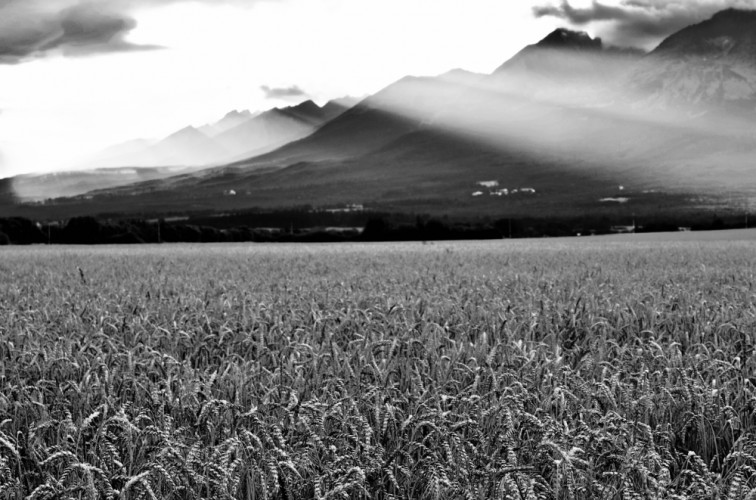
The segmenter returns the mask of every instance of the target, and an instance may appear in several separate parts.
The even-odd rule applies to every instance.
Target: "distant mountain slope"
[[[103,168],[137,167],[144,168],[181,166],[188,167],[205,166],[228,157],[229,153],[223,146],[212,139],[204,130],[210,130],[206,127],[198,128],[188,126],[171,134],[163,139],[155,141],[143,139],[136,139],[107,148],[77,167],[75,170],[87,170]]]
[[[208,165],[228,156],[229,152],[225,147],[196,128],[189,126],[174,133],[149,148],[148,153],[159,161],[158,166],[171,166],[176,165],[191,166]]]
[[[578,102],[590,103],[598,99],[607,99],[606,94],[613,90],[613,86],[620,76],[626,73],[631,66],[642,57],[643,53],[636,50],[606,47],[600,38],[592,38],[586,33],[559,28],[537,43],[526,47],[494,71],[492,77],[498,84],[518,93],[532,98],[552,100],[569,100],[572,105]]]
[[[603,52],[602,40],[592,38],[586,33],[559,28],[537,43],[524,48],[494,71],[494,75],[527,73],[531,75],[536,75],[552,77],[560,79],[569,76],[584,78],[595,76],[602,61],[597,56]]]
[[[317,128],[345,112],[347,108],[337,102],[331,101],[321,108],[312,101],[306,101],[298,105],[285,108],[274,108],[217,135],[212,138],[229,151],[226,159],[230,161],[237,158],[262,154],[285,144],[305,137],[314,132]]]
[[[697,109],[723,106],[741,111],[745,105],[750,112],[756,109],[756,11],[729,9],[718,13],[710,19],[677,32],[666,39],[635,69],[627,84],[641,92],[647,102],[669,105],[680,105],[693,106]]]
[[[309,100],[297,105],[283,108],[274,108],[262,113],[253,113],[249,111],[231,111],[217,122],[199,127],[188,126],[158,141],[139,139],[113,146],[101,152],[80,167],[87,169],[109,167],[153,167],[176,166],[195,167],[226,163],[242,158],[261,154],[308,135],[325,123],[338,116],[349,108],[349,99],[329,101],[323,108]]]
[[[217,122],[205,125],[199,128],[200,131],[211,137],[220,134],[237,126],[238,126],[260,114],[259,112],[253,113],[248,110],[233,110],[225,115],[222,119]]]
[[[685,28],[667,38],[651,53],[655,56],[662,56],[680,58],[702,57],[733,60],[738,60],[750,63],[756,63],[756,11],[730,8],[719,12],[707,20]]]
[[[60,197],[70,197],[79,196],[91,191],[105,189],[174,176],[190,170],[174,168],[126,168],[122,167],[81,171],[69,171],[44,174],[35,174],[21,175],[5,179],[0,179],[0,186],[4,186],[5,191],[12,194],[18,201],[27,202],[35,202]]]
[[[284,108],[276,108],[269,113],[275,112],[309,124],[316,127],[335,118],[344,112],[348,108],[335,101],[330,101],[322,107],[319,106],[311,100],[307,100],[295,106]]]
[[[749,52],[756,28],[754,14],[727,10],[712,19],[671,36],[649,55],[611,48],[585,34],[560,29],[523,50],[487,77],[456,70],[437,77],[404,77],[304,136],[266,153],[210,169],[94,193],[94,203],[111,209],[128,207],[130,200],[157,209],[227,210],[232,208],[363,203],[417,210],[506,214],[611,211],[652,213],[666,207],[664,198],[696,208],[731,206],[734,200],[756,195],[756,101],[752,101],[749,79],[756,66]],[[312,102],[296,107],[270,111],[223,133],[229,134],[262,121],[271,137],[298,124],[302,133],[327,112]],[[229,138],[227,149],[236,147]]]
[[[141,183],[94,193],[92,203],[107,213],[151,209],[169,211],[214,209],[223,210],[248,207],[273,207],[306,205],[325,206],[346,203],[356,203],[391,208],[395,210],[469,214],[525,214],[539,209],[543,215],[574,212],[576,204],[597,204],[600,198],[616,195],[617,176],[595,174],[596,164],[582,169],[568,169],[564,161],[527,151],[498,146],[454,133],[421,127],[402,135],[367,154],[345,159],[298,162],[276,169],[228,169],[215,171],[210,176],[200,173]]]
[[[460,81],[477,78],[472,74],[458,72],[440,77],[406,77],[365,99],[350,109],[324,125],[311,135],[301,140],[293,142],[267,154],[240,161],[229,166],[233,168],[252,169],[284,166],[301,161],[341,160],[367,154],[406,134],[416,130],[435,116],[447,105],[467,89]]]
[[[108,147],[97,154],[82,164],[77,167],[83,169],[109,168],[121,166],[131,163],[135,165],[158,165],[158,159],[149,155],[148,149],[157,141],[152,141],[145,139],[135,139]]]
[[[80,196],[88,192],[118,188],[135,183],[154,182],[175,176],[183,178],[208,166],[266,151],[309,135],[321,125],[341,115],[354,102],[347,98],[331,101],[322,107],[311,101],[284,108],[275,108],[263,113],[252,113],[248,111],[231,111],[218,122],[198,128],[186,127],[158,141],[138,139],[113,146],[103,151],[78,169],[48,174],[22,175],[2,180],[0,203],[23,202],[35,202],[52,198]]]

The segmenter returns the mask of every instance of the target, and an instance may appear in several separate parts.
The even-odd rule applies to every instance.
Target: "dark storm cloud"
[[[568,1],[564,1],[558,6],[537,6],[533,8],[534,15],[537,17],[551,16],[564,18],[575,24],[585,24],[592,21],[603,20],[614,20],[626,17],[626,11],[620,7],[607,6],[595,1],[590,8],[573,8]]]
[[[266,99],[270,99],[295,98],[307,96],[307,93],[299,87],[295,85],[290,87],[280,88],[272,88],[266,85],[260,87],[265,94]]]
[[[126,41],[125,37],[136,25],[135,20],[125,13],[113,8],[106,2],[68,2],[64,1],[47,3],[33,0],[10,0],[0,3],[0,63],[16,63],[36,57],[41,57],[57,51],[73,56],[83,56],[91,54],[151,49],[156,47],[137,45]],[[54,5],[59,9],[50,9]]]
[[[601,35],[612,43],[623,45],[646,45],[690,25],[707,19],[716,12],[730,7],[743,8],[756,8],[756,0],[712,0],[690,1],[646,0],[625,0],[617,6],[607,5],[598,0],[594,0],[591,6],[582,8],[573,7],[568,0],[564,0],[558,5],[545,5],[533,7],[533,12],[536,17],[551,16],[561,18],[575,25],[581,26],[596,22],[608,22],[608,26],[603,26]]]
[[[190,0],[0,0],[0,64],[12,64],[56,53],[72,56],[82,56],[105,53],[155,49],[159,47],[149,45],[137,45],[126,41],[126,35],[137,26],[131,14],[135,9],[186,2]],[[210,5],[227,4],[249,5],[256,0],[198,0]]]

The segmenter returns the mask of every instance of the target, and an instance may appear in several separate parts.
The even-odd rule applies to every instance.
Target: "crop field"
[[[140,246],[134,247],[9,247],[0,249],[0,498],[7,499],[528,499],[756,499],[756,253],[750,241],[617,243],[588,239],[420,244]]]

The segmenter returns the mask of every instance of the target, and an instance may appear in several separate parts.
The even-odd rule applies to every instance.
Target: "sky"
[[[730,6],[756,8],[756,0],[575,0],[571,1],[473,0],[0,0],[0,177],[73,168],[107,146],[137,138],[161,138],[189,124],[197,126],[216,121],[231,110],[263,110],[311,99],[323,105],[329,99],[347,96],[361,97],[375,92],[406,75],[435,75],[457,68],[484,73],[491,72],[527,44],[535,43],[559,26],[583,30],[609,44],[651,49],[664,37],[685,26],[705,19],[715,12]]]

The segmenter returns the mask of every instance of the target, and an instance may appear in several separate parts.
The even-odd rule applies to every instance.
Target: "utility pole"
[[[747,195],[746,197],[745,204],[745,228],[748,229],[749,227],[749,216],[750,200]]]

